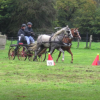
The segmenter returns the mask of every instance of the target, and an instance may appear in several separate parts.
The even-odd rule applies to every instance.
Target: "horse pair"
[[[72,28],[71,31],[74,39],[75,38],[79,38],[81,41],[81,37],[79,33],[78,28]],[[71,45],[69,46],[61,46],[61,48],[65,51],[66,51],[71,54],[71,63],[73,63],[73,53],[71,51]],[[62,41],[64,42],[62,43],[70,43],[71,44],[73,39],[71,39],[64,37]],[[60,56],[61,56],[61,52],[60,51],[57,59],[56,61],[57,63]]]
[[[76,35],[76,32],[75,30],[72,30],[67,26],[63,28],[58,31],[52,36],[47,35],[43,34],[45,35],[40,35],[37,40],[37,47],[35,52],[35,56],[33,60],[35,60],[36,59],[38,54],[42,51],[43,51],[42,54],[48,47],[50,49],[50,53],[52,56],[53,51],[56,49],[60,51],[60,53],[62,52],[63,53],[62,60],[64,60],[64,50],[65,50],[64,46],[65,48],[64,43],[67,45],[65,46],[70,48],[71,46],[72,45],[68,43],[73,39],[73,36]],[[75,31],[74,34],[74,35],[72,35],[73,31]],[[79,32],[77,32],[78,36],[79,34]],[[60,56],[60,54],[58,55]],[[68,39],[65,39],[66,38]]]

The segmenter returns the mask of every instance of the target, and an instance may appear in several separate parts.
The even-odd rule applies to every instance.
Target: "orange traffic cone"
[[[92,64],[93,65],[99,65],[97,63],[99,60],[99,55],[98,53]]]
[[[49,52],[48,55],[47,66],[54,66],[55,64],[51,55],[50,54]]]
[[[52,55],[51,57],[50,53],[48,53],[48,60],[53,60]]]

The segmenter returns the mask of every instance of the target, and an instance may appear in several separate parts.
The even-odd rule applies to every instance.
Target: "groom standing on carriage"
[[[33,23],[29,22],[28,21],[27,26],[24,31],[25,31],[25,38],[27,42],[28,46],[30,43],[34,43],[34,40],[32,36],[36,36],[35,35],[32,28],[32,24]]]

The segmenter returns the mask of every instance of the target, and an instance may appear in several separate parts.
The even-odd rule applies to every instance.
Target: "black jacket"
[[[22,33],[25,37],[25,33],[24,29],[20,29],[18,32],[18,36],[21,36]]]
[[[25,36],[30,36],[34,35],[33,29],[28,27],[26,27],[24,31],[25,31]]]

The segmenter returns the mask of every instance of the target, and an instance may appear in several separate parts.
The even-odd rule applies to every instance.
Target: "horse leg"
[[[37,56],[43,49],[43,47],[38,47],[36,51],[35,52],[35,58],[34,56],[33,60],[34,62],[36,58],[37,60]]]
[[[54,48],[51,54],[52,55],[55,50]]]
[[[57,59],[56,62],[58,62],[58,60],[61,55],[61,51],[60,51]]]
[[[64,52],[60,47],[58,50],[63,53],[62,57],[62,61],[64,61]]]
[[[41,52],[40,51],[38,55],[40,56],[44,53],[46,52],[47,48],[44,48]]]
[[[51,47],[50,53],[52,56],[53,51],[54,53],[55,48],[56,47]]]
[[[66,50],[71,54],[71,63],[73,63],[73,54],[70,49]]]
[[[34,62],[36,58],[37,60],[37,52],[39,48],[38,46],[35,52],[35,54],[33,60]],[[41,47],[40,46],[40,48],[41,48]]]

